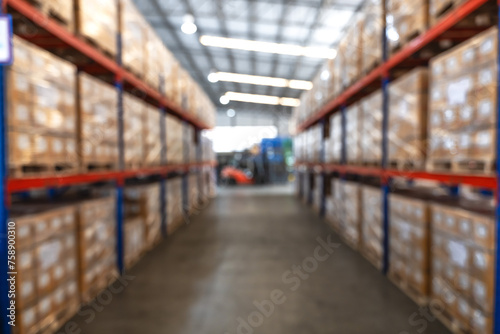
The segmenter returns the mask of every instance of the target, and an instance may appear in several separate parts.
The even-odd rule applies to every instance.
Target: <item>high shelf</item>
[[[117,267],[120,273],[124,273],[124,235],[124,188],[126,180],[151,176],[156,176],[160,181],[160,193],[162,232],[163,236],[167,235],[166,203],[165,198],[167,176],[174,173],[183,176],[183,197],[187,198],[188,173],[196,173],[200,185],[203,169],[215,167],[215,161],[202,161],[201,140],[201,131],[211,127],[181,108],[162,94],[163,78],[159,78],[160,86],[157,90],[122,67],[122,46],[120,33],[117,39],[117,59],[111,59],[97,48],[80,38],[52,19],[48,17],[28,1],[22,0],[0,0],[0,15],[13,13],[37,29],[36,34],[16,35],[48,51],[55,53],[77,66],[78,70],[99,78],[115,86],[118,96],[118,147],[119,157],[118,170],[22,178],[10,178],[8,174],[7,98],[6,91],[6,68],[0,65],[0,186],[0,202],[4,203],[0,208],[0,307],[2,308],[1,333],[10,333],[11,329],[6,320],[9,301],[8,296],[7,271],[7,226],[9,214],[10,196],[13,194],[38,189],[52,190],[56,188],[103,182],[112,182],[115,186],[116,197]],[[123,117],[123,96],[125,92],[137,96],[158,109],[160,113],[173,115],[184,122],[183,131],[187,137],[187,124],[194,127],[197,140],[196,162],[190,163],[188,148],[185,144],[184,161],[188,163],[178,164],[167,164],[166,130],[164,121],[159,123],[162,144],[161,157],[162,166],[127,170],[124,163]]]
[[[416,37],[391,56],[388,57],[386,29],[382,29],[381,40],[384,46],[381,64],[347,88],[337,97],[327,103],[315,113],[297,126],[298,134],[317,124],[321,125],[324,134],[328,117],[340,111],[342,119],[342,149],[340,163],[334,164],[325,163],[325,149],[323,140],[318,163],[314,163],[298,161],[296,165],[298,174],[313,173],[320,176],[325,180],[326,175],[333,173],[338,173],[342,179],[347,175],[354,175],[376,177],[381,180],[382,202],[383,251],[382,270],[387,275],[389,260],[389,233],[390,229],[389,212],[389,196],[391,179],[400,178],[411,180],[426,180],[435,181],[450,186],[450,190],[465,185],[492,190],[496,199],[496,235],[497,245],[495,253],[495,264],[496,268],[494,306],[494,333],[500,333],[500,264],[500,249],[498,245],[500,237],[500,135],[496,140],[496,173],[492,175],[456,174],[449,173],[429,172],[422,170],[403,171],[390,169],[388,162],[388,134],[389,97],[388,90],[392,72],[407,72],[414,67],[427,64],[430,59],[419,59],[418,54],[422,49],[436,49],[437,45],[444,40],[451,40],[455,42],[465,41],[487,28],[471,29],[460,28],[460,23],[487,5],[495,5],[494,1],[484,0],[468,0],[458,5],[428,30]],[[377,89],[381,89],[383,98],[382,145],[382,160],[379,167],[352,166],[347,164],[346,157],[346,118],[347,106],[353,104]],[[497,102],[496,131],[500,134],[500,106]],[[323,187],[320,213],[325,214],[325,191]],[[497,101],[500,100],[500,90],[497,85]],[[500,0],[497,3],[497,14],[500,13]],[[306,198],[307,203],[312,203],[312,198]],[[496,60],[500,65],[500,59]],[[500,74],[497,74],[500,82]],[[303,191],[302,186],[299,191]]]

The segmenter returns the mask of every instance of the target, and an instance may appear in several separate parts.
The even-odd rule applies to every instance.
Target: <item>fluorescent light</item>
[[[230,100],[227,96],[222,96],[220,99],[220,103],[224,105],[225,105],[229,104]]]
[[[267,86],[288,88],[305,90],[309,90],[313,88],[312,82],[299,80],[291,80],[280,78],[268,77],[252,75],[232,73],[222,72],[218,72],[216,73],[212,73],[208,76],[208,80],[214,83],[219,81],[240,83],[247,84]]]
[[[186,34],[191,35],[197,32],[197,27],[195,23],[194,22],[194,18],[193,16],[188,14],[184,16],[184,21],[181,27],[182,32]]]
[[[333,59],[336,57],[337,53],[336,49],[322,48],[304,47],[296,45],[272,43],[268,42],[253,41],[249,40],[209,36],[204,35],[200,37],[200,43],[205,46],[217,47],[250,51],[297,56],[302,56],[314,58]]]
[[[249,94],[233,92],[228,92],[222,97],[226,97],[228,100],[233,101],[252,103],[260,104],[277,105],[296,107],[300,105],[300,100],[292,98],[282,98],[275,96],[260,95],[254,94]]]

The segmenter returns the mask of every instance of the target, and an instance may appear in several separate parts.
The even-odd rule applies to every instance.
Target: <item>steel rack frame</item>
[[[427,60],[420,61],[413,58],[423,49],[437,44],[440,40],[449,39],[456,41],[465,40],[479,33],[488,27],[475,29],[455,30],[456,25],[484,6],[489,3],[494,4],[493,0],[468,0],[452,9],[433,26],[425,32],[415,38],[389,58],[388,53],[386,32],[387,28],[385,22],[381,38],[383,47],[382,64],[377,67],[345,90],[341,95],[324,105],[321,109],[298,126],[299,133],[318,123],[324,124],[328,117],[336,112],[342,112],[342,158],[340,164],[296,162],[297,170],[299,180],[311,173],[324,175],[330,173],[339,173],[341,181],[348,175],[355,175],[376,177],[381,180],[382,203],[383,239],[383,261],[382,270],[385,275],[389,268],[389,232],[390,228],[389,213],[390,202],[389,197],[391,180],[395,178],[404,178],[410,180],[429,180],[448,185],[452,194],[458,194],[459,186],[466,185],[492,190],[496,199],[496,238],[497,242],[495,263],[496,263],[494,307],[494,334],[500,334],[500,179],[500,103],[497,107],[497,146],[496,173],[492,175],[477,175],[441,173],[422,171],[405,171],[388,169],[387,134],[387,127],[389,107],[388,87],[391,79],[390,72],[399,69],[407,69],[413,66],[426,64]],[[381,89],[383,94],[382,155],[381,167],[347,166],[345,157],[346,147],[345,139],[346,135],[346,106],[356,102],[376,89]],[[500,0],[497,0],[497,12],[499,19],[497,24],[500,32]],[[500,100],[500,85],[497,89],[498,100]],[[500,83],[500,67],[496,77]],[[498,62],[500,65],[500,45],[498,51],[499,57]],[[323,156],[319,161],[325,161]]]

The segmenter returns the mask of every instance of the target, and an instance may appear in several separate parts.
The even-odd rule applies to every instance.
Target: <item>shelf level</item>
[[[345,90],[341,95],[329,102],[316,113],[308,119],[298,126],[298,132],[302,132],[313,125],[317,123],[322,119],[328,116],[354,98],[369,86],[374,84],[377,80],[387,76],[390,71],[407,61],[418,52],[435,41],[448,32],[462,20],[471,14],[490,0],[468,0],[445,16],[439,22],[424,33],[414,39],[399,51],[394,54],[384,63],[383,63]],[[480,30],[472,32],[474,34]],[[382,84],[380,81],[380,88]]]
[[[410,179],[415,179],[435,181],[451,185],[457,185],[464,184],[482,188],[493,189],[497,189],[497,180],[495,175],[490,176],[474,175],[460,174],[434,173],[422,171],[413,171],[385,170],[381,168],[353,166],[330,164],[298,163],[296,167],[308,168],[316,170],[319,172],[337,172],[343,174],[351,174],[384,178],[391,178],[400,177]]]
[[[137,170],[115,171],[97,172],[81,174],[75,174],[35,177],[14,179],[7,179],[7,192],[12,193],[44,188],[54,188],[67,186],[87,184],[99,182],[112,181],[122,181],[130,178],[151,176],[156,175],[165,175],[174,172],[187,172],[194,168],[213,167],[217,164],[214,162],[202,162],[204,163],[181,164],[169,165],[160,167],[139,169]]]
[[[82,70],[92,75],[109,75],[124,82],[125,90],[130,92],[139,91],[145,95],[145,99],[149,102],[158,106],[163,107],[171,114],[189,123],[199,129],[209,129],[209,126],[188,113],[137,77],[123,68],[115,61],[106,56],[99,50],[67,30],[55,21],[49,18],[34,7],[25,0],[3,0],[3,5],[14,10],[30,21],[40,30],[37,34],[23,35],[21,37],[45,49],[53,48],[71,50],[75,55],[70,59],[79,59],[83,58],[92,63],[92,66],[79,66]]]

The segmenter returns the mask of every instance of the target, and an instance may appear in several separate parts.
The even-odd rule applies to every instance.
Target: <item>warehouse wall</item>
[[[253,109],[241,110],[236,109],[236,115],[233,120],[227,116],[227,111],[229,109],[218,109],[216,117],[216,126],[268,126],[272,125],[277,127],[279,136],[290,136],[289,125],[291,115],[287,110],[280,112],[263,111],[258,109],[252,110]]]

